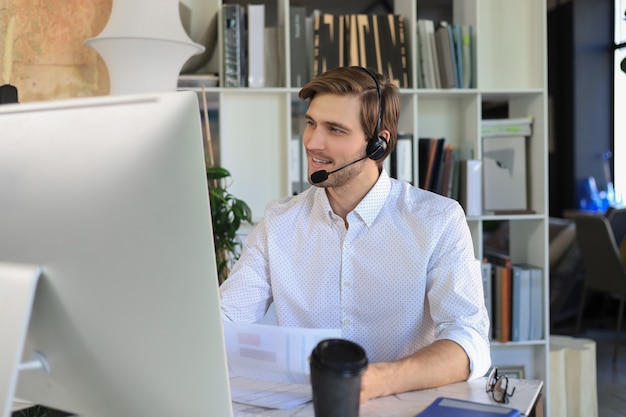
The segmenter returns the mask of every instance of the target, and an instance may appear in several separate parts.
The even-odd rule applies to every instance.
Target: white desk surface
[[[425,408],[438,397],[449,397],[489,404],[497,404],[492,399],[491,394],[485,392],[486,379],[484,377],[471,381],[452,384],[443,387],[400,394],[370,400],[360,406],[360,417],[413,417]],[[543,386],[543,380],[532,380],[512,379],[508,382],[510,387],[516,387],[515,392],[506,406],[520,410],[524,415],[528,415],[536,403]],[[312,403],[288,410],[270,410],[241,404],[233,403],[234,417],[315,417]],[[31,405],[15,401],[13,405],[13,412]]]
[[[442,387],[394,395],[370,400],[360,406],[360,417],[413,417],[425,408],[438,397],[449,397],[489,404],[498,404],[492,398],[490,393],[485,392],[486,378],[484,377],[471,381],[452,384]],[[543,386],[542,380],[509,379],[509,388],[516,387],[514,395],[510,397],[509,402],[506,406],[520,410],[525,415],[529,415],[537,400]],[[312,403],[288,410],[270,410],[241,404],[233,403],[234,417],[315,417]]]

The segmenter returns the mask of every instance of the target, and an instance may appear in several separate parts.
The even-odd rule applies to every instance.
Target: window
[[[615,40],[614,63],[614,146],[615,160],[614,169],[614,178],[617,200],[618,203],[623,203],[626,196],[626,159],[626,120],[624,116],[626,113],[626,0],[615,0]]]

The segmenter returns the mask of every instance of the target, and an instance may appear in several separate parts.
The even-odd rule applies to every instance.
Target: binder
[[[242,87],[247,85],[247,69],[245,45],[245,10],[240,4],[224,4],[222,7],[222,16],[224,32],[223,35],[223,53],[224,55],[223,66],[224,87]]]
[[[486,211],[509,210],[528,210],[527,189],[527,175],[526,136],[504,136],[502,137],[483,137],[483,207]]]
[[[291,87],[302,87],[309,79],[310,58],[308,55],[306,33],[306,8],[303,6],[292,6],[290,9],[290,34],[291,72]]]
[[[459,163],[459,202],[464,209],[467,216],[480,216],[482,213],[482,180],[481,176],[482,168],[482,161],[478,160],[461,160]]]
[[[418,417],[507,417],[521,417],[521,412],[515,409],[499,405],[479,403],[475,402],[444,397],[439,397],[425,409],[420,413],[415,416]]]
[[[264,51],[265,45],[265,8],[264,4],[247,4],[247,37],[248,59],[248,87],[259,88],[265,86],[265,55]]]

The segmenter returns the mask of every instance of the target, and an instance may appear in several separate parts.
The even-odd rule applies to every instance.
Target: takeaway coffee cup
[[[314,409],[316,417],[359,417],[359,402],[362,374],[366,370],[368,362],[364,349],[359,345],[344,339],[327,339],[318,343],[312,352],[310,358],[311,383],[312,387]]]

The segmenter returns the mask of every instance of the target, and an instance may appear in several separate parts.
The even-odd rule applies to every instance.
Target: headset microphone
[[[310,179],[313,184],[317,184],[325,181],[328,179],[329,175],[344,169],[348,167],[369,157],[369,154],[362,157],[343,166],[339,168],[329,172],[325,170],[320,170],[315,172],[311,174]]]

